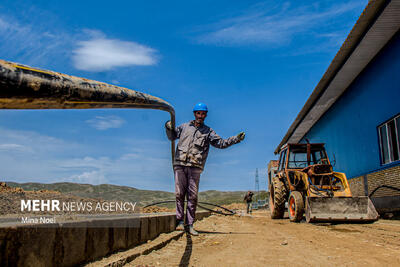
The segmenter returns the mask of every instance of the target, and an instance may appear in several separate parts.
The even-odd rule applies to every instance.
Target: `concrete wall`
[[[386,169],[359,177],[354,178],[348,181],[353,195],[354,196],[366,196],[370,195],[373,191],[381,185],[385,185],[394,187],[400,189],[399,183],[400,175],[400,165],[394,167]],[[378,212],[382,213],[392,211],[396,211],[400,210],[400,191],[395,190],[388,188],[380,188],[370,197],[375,206]]]
[[[368,195],[368,192],[365,191],[365,185],[364,176],[360,176],[349,180],[349,185],[353,196],[364,196]]]
[[[10,227],[6,228],[0,228],[0,266],[73,266],[101,258],[116,251],[127,249],[155,238],[158,234],[174,231],[176,222],[175,214],[170,213],[168,214],[144,215],[132,218],[106,219],[95,220],[79,222],[70,222],[61,224]],[[195,217],[198,220],[210,215],[210,212],[198,212]]]
[[[385,166],[381,166],[377,126],[400,113],[400,33],[397,34],[367,67],[337,101],[320,119],[305,136],[312,142],[320,142],[325,143],[330,159],[335,153],[336,159],[335,170],[346,173],[348,178],[354,178],[400,164],[400,161]],[[400,186],[400,177],[396,185]]]

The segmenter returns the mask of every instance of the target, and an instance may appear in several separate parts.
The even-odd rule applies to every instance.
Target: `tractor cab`
[[[310,183],[315,184],[321,187],[331,186],[332,190],[332,183],[328,176],[332,176],[332,168],[323,143],[307,143],[305,144],[287,144],[281,149],[278,173],[278,177],[288,177],[287,186],[292,190],[306,190],[306,182],[300,173],[305,173],[310,179]],[[343,188],[343,186],[335,186],[335,189]],[[340,180],[335,179],[335,182],[340,184]]]
[[[326,165],[330,165],[330,162],[326,153],[323,143],[309,144],[287,144],[281,149],[279,165],[279,171],[286,169],[301,169],[309,167],[311,165],[320,164]]]

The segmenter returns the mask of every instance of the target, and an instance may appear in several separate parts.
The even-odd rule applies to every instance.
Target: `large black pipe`
[[[159,98],[143,93],[125,88],[83,78],[76,77],[51,71],[38,69],[16,63],[0,60],[0,109],[80,109],[103,108],[129,108],[156,109],[169,112],[171,118],[172,126],[175,127],[175,112],[173,107],[167,102]],[[174,160],[175,142],[171,141],[171,149],[172,161]]]

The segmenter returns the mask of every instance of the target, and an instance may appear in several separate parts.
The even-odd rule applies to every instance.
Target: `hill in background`
[[[131,187],[106,184],[96,185],[72,183],[67,182],[50,184],[36,183],[26,183],[6,182],[7,185],[11,187],[19,187],[26,191],[36,191],[43,190],[58,191],[64,194],[69,194],[85,198],[99,198],[111,201],[123,201],[136,202],[141,206],[156,202],[175,199],[175,194],[170,192],[163,191],[143,190]],[[199,193],[199,201],[209,202],[220,205],[225,204],[238,203],[243,202],[243,197],[247,191],[225,191],[208,190]],[[266,195],[264,190],[260,195],[264,199]]]

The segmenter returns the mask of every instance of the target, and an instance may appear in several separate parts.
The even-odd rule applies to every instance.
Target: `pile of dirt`
[[[231,203],[233,204],[225,205],[221,205],[224,207],[231,210],[235,211],[242,210],[246,210],[246,204],[244,203]]]
[[[0,193],[10,192],[23,193],[24,191],[23,189],[19,187],[13,188],[14,187],[10,187],[4,182],[0,182]]]
[[[151,207],[142,208],[141,211],[143,213],[151,213],[168,212],[175,212],[175,209],[172,209],[164,207],[155,206],[151,206]]]
[[[20,187],[12,187],[8,186],[5,182],[0,182],[0,193],[24,193],[28,191],[26,191]],[[51,190],[41,189],[42,190],[33,191],[29,191],[27,192],[41,193],[45,193],[60,194],[60,192],[59,191],[55,191]]]
[[[233,204],[223,205],[219,205],[222,207],[232,211],[236,213],[246,210],[246,204],[242,203],[231,203]],[[221,208],[217,207],[213,207],[204,205],[204,206],[213,210],[216,211],[226,214],[227,212],[227,211]]]

